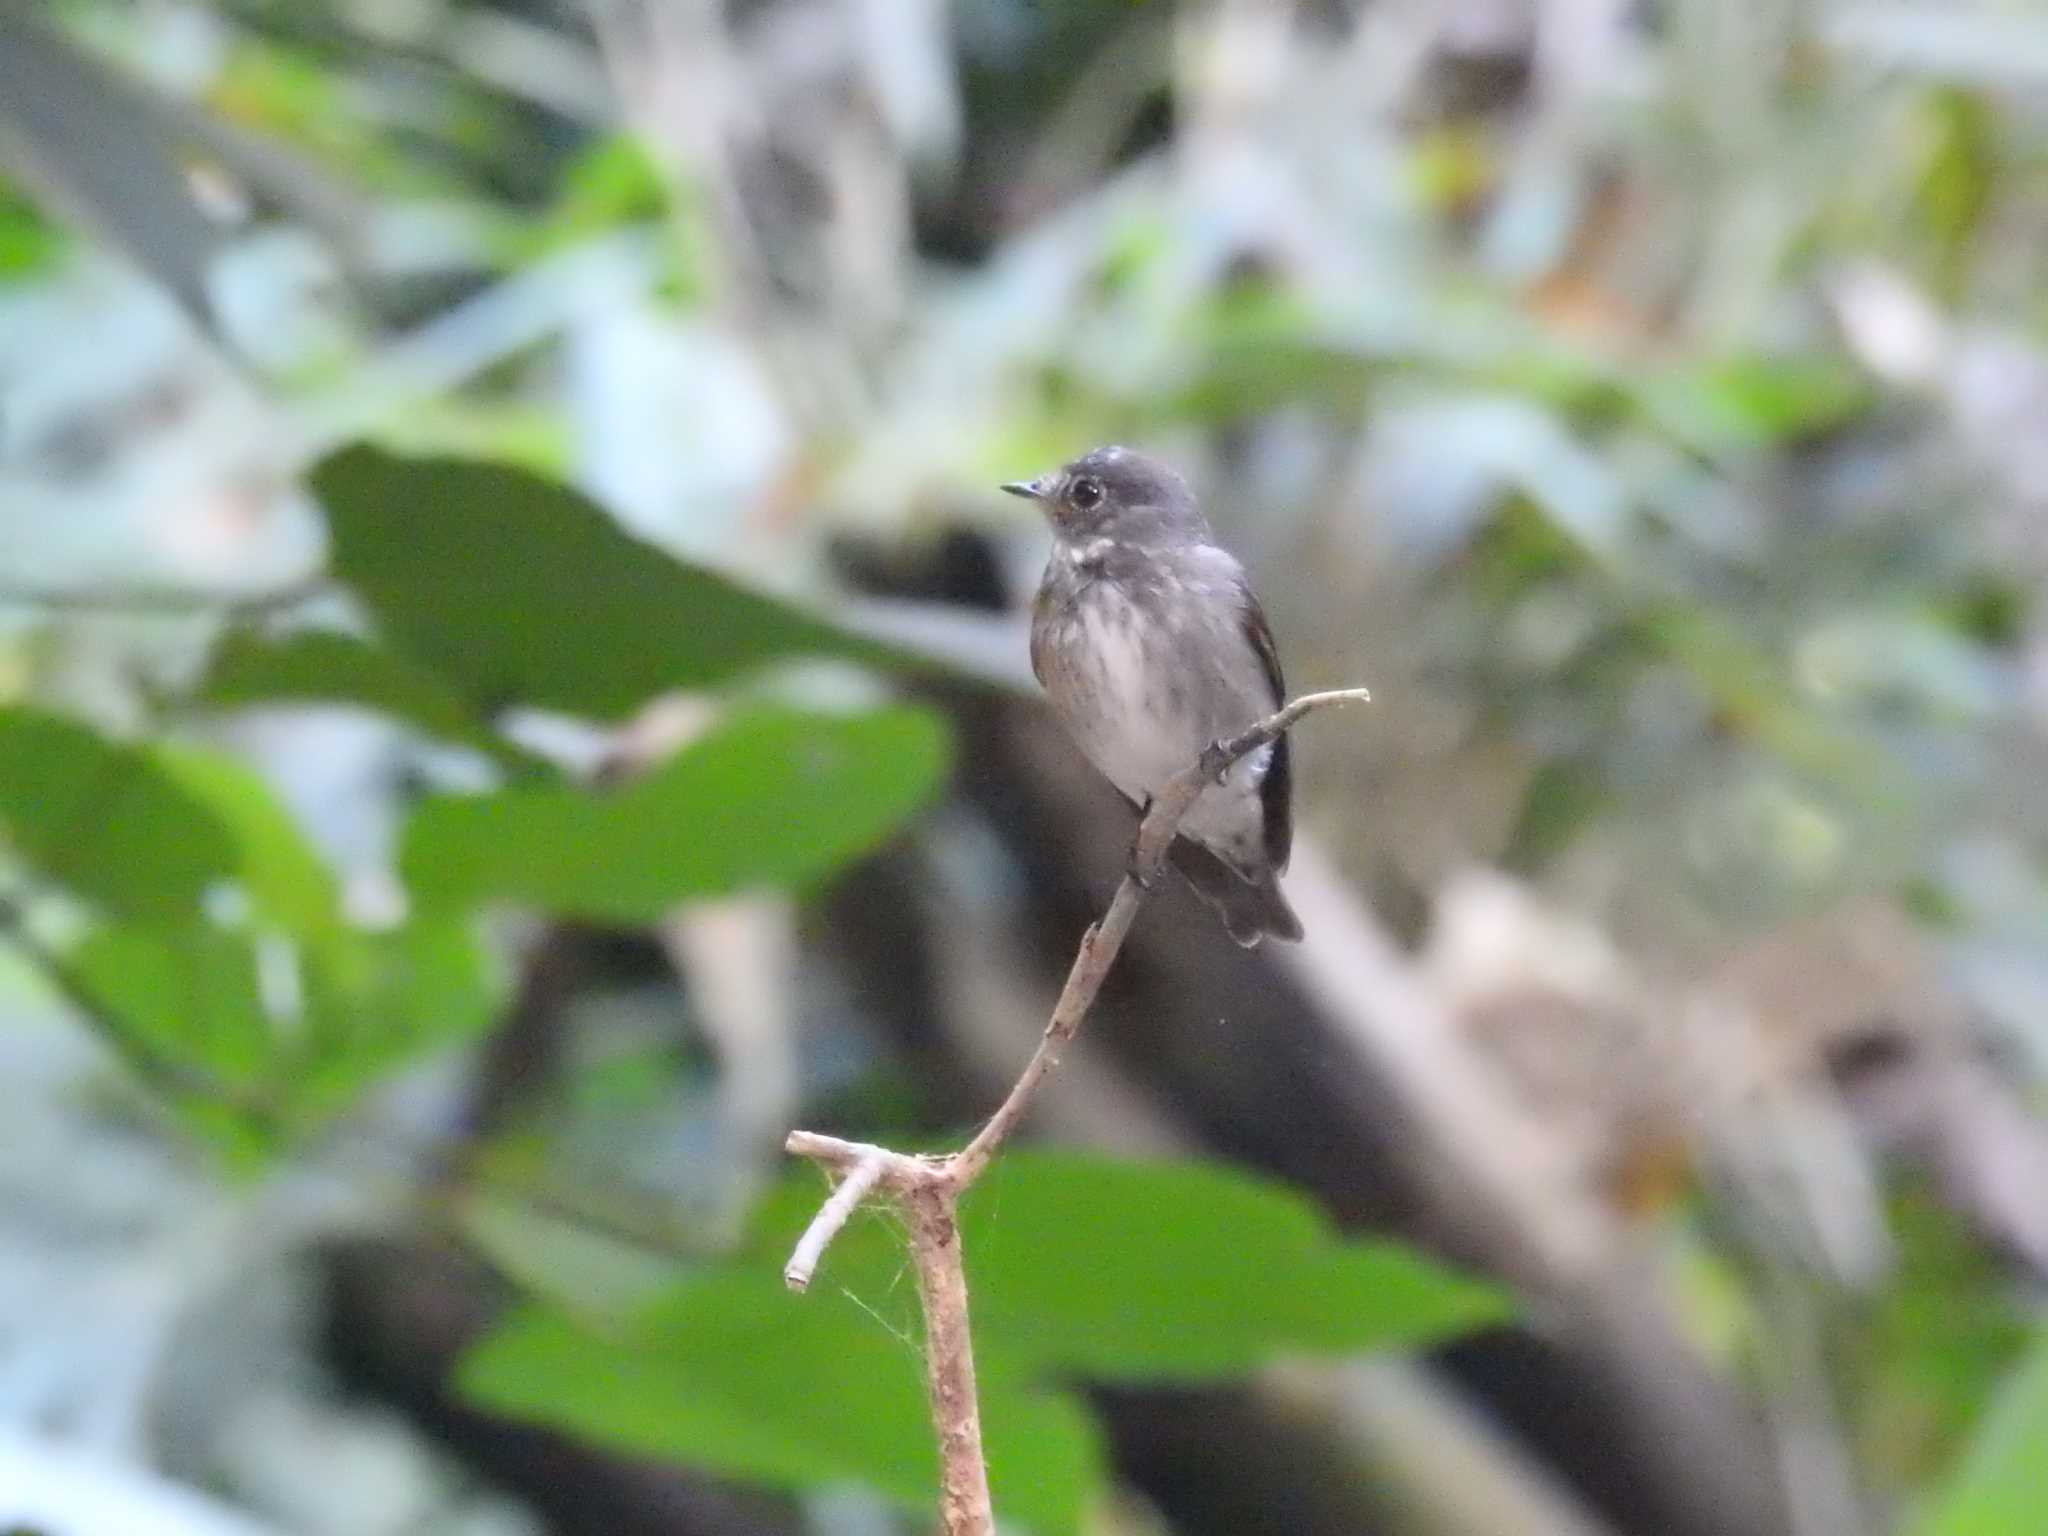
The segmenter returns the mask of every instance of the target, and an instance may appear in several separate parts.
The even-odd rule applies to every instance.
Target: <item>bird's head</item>
[[[1199,529],[1200,519],[1187,483],[1169,466],[1134,450],[1110,445],[1092,450],[1054,472],[1033,480],[1002,485],[1005,492],[1037,501],[1058,538],[1075,541],[1109,538],[1138,539],[1155,529],[1174,531]]]

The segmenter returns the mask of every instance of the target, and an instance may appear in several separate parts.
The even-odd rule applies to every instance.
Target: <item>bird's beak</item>
[[[1045,499],[1046,493],[1041,480],[1004,483],[1000,488],[1007,493],[1023,498],[1036,500]]]

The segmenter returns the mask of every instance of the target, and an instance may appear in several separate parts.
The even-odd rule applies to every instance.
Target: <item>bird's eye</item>
[[[1102,500],[1103,488],[1099,481],[1085,477],[1076,481],[1069,491],[1069,498],[1074,505],[1084,511],[1092,509]]]

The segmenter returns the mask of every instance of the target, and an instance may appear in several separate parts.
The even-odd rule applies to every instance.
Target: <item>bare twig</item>
[[[940,1525],[946,1536],[993,1536],[994,1522],[983,1447],[969,1323],[968,1293],[957,1219],[957,1189],[944,1178],[931,1178],[904,1198],[925,1326],[925,1349],[930,1405],[941,1454]]]
[[[816,1215],[803,1235],[784,1270],[784,1279],[790,1289],[801,1292],[807,1289],[825,1248],[880,1179],[887,1168],[886,1158],[880,1152],[854,1165]]]
[[[957,1187],[964,1188],[981,1173],[1024,1116],[1040,1083],[1057,1064],[1060,1051],[1071,1041],[1106,978],[1164,860],[1180,822],[1204,788],[1240,758],[1278,738],[1303,715],[1326,705],[1369,701],[1367,690],[1357,689],[1305,695],[1229,742],[1214,743],[1197,762],[1168,782],[1144,816],[1135,839],[1131,869],[1118,888],[1105,916],[1086,933],[1038,1049],[1003,1103],[952,1164]]]
[[[941,1454],[941,1514],[945,1536],[992,1536],[994,1528],[980,1428],[968,1318],[968,1297],[957,1223],[957,1199],[980,1176],[1024,1118],[1038,1089],[1079,1030],[1154,883],[1183,817],[1203,791],[1241,758],[1274,741],[1305,715],[1321,707],[1370,700],[1364,688],[1304,695],[1229,741],[1215,743],[1162,788],[1139,823],[1129,867],[1104,916],[1086,932],[1040,1043],[1002,1104],[964,1149],[949,1157],[922,1157],[804,1131],[791,1132],[785,1149],[845,1175],[798,1242],[783,1276],[792,1290],[806,1290],[825,1249],[868,1193],[881,1189],[897,1200],[906,1214],[925,1322],[927,1382]]]

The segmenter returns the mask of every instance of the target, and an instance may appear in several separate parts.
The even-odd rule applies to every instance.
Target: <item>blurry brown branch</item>
[[[1136,834],[1129,866],[1104,917],[1087,930],[1039,1045],[999,1109],[961,1152],[943,1157],[917,1156],[804,1131],[791,1132],[786,1150],[837,1171],[843,1179],[804,1233],[784,1271],[785,1282],[795,1291],[806,1290],[824,1251],[869,1191],[880,1189],[899,1202],[907,1219],[925,1323],[927,1380],[941,1455],[941,1515],[946,1536],[992,1536],[994,1527],[980,1427],[968,1319],[967,1289],[957,1222],[957,1201],[988,1166],[1027,1113],[1036,1092],[1080,1028],[1158,876],[1180,822],[1204,789],[1240,758],[1275,740],[1307,713],[1328,705],[1370,701],[1363,688],[1304,695],[1229,741],[1217,742],[1167,783],[1147,808]]]

